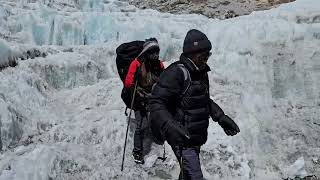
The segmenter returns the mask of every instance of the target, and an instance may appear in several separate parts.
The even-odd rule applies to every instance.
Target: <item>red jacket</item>
[[[134,86],[134,81],[135,77],[134,77],[136,73],[138,68],[140,67],[142,63],[141,64],[137,58],[133,60],[130,65],[129,68],[128,72],[125,79],[125,88],[130,88]],[[161,60],[160,62],[160,67],[163,71],[164,67],[163,63]]]

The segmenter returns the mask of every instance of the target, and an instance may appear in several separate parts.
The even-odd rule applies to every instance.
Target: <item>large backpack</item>
[[[118,73],[120,78],[124,85],[124,83],[125,79],[128,72],[129,67],[132,61],[142,52],[143,48],[144,41],[134,41],[130,42],[124,43],[117,47],[116,52],[117,56],[116,58],[116,62]],[[133,94],[133,90],[131,89],[127,89],[123,87],[121,95],[121,97],[126,106],[130,108]],[[137,104],[135,103],[132,108],[134,110],[138,109],[137,108]]]
[[[116,58],[116,62],[118,73],[123,83],[125,79],[130,65],[133,60],[142,52],[143,48],[144,41],[131,41],[133,42],[124,43],[117,47],[116,52],[117,56]]]

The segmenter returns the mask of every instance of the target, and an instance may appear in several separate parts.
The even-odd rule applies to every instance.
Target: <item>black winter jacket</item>
[[[192,61],[187,58],[182,54],[179,61],[172,64],[161,74],[160,79],[153,89],[151,98],[149,102],[150,106],[151,127],[154,135],[158,140],[167,140],[170,145],[181,145],[174,139],[183,138],[183,134],[172,133],[179,128],[189,135],[190,139],[184,138],[184,142],[183,145],[188,146],[199,146],[204,144],[207,139],[207,129],[210,121],[208,121],[210,112],[209,105],[212,101],[209,95],[209,81],[207,72],[211,70],[208,65],[205,70],[199,71],[193,63]],[[183,92],[185,89],[185,76],[178,64],[183,64],[185,68],[189,71],[191,78],[191,82],[189,87],[185,94],[182,96]]]

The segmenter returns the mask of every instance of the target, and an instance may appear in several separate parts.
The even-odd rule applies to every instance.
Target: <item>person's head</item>
[[[144,60],[149,61],[151,62],[156,61],[159,59],[159,54],[160,50],[158,42],[156,38],[149,38],[151,39],[146,39],[144,44],[143,47],[143,52],[142,50],[141,55],[144,59]]]
[[[188,32],[185,38],[183,46],[183,51],[184,55],[191,59],[200,70],[205,68],[207,63],[207,61],[211,55],[210,51],[212,48],[211,42],[210,42],[205,34],[198,30],[194,29],[193,29],[189,31]]]

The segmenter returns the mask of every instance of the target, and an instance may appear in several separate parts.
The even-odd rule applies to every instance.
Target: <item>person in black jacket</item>
[[[209,91],[209,81],[207,72],[211,69],[206,63],[211,54],[210,50],[212,46],[206,35],[198,30],[192,29],[186,35],[183,46],[183,52],[180,57],[180,60],[172,64],[160,75],[160,79],[153,88],[151,97],[149,101],[150,109],[151,129],[156,139],[161,140],[166,140],[172,148],[179,162],[181,169],[179,179],[203,179],[199,158],[200,146],[204,144],[207,140],[207,130],[209,123],[209,116],[221,126],[227,135],[233,136],[237,134],[240,130],[236,123],[228,116],[224,114],[223,110],[210,98]]]

